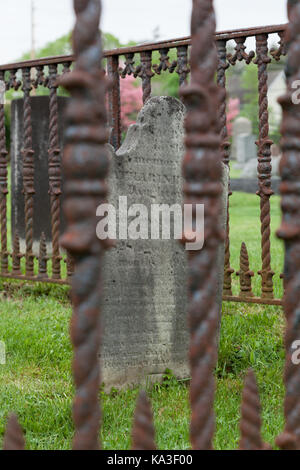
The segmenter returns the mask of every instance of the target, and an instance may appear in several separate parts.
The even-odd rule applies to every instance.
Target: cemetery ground
[[[26,433],[27,446],[31,449],[70,449],[73,430],[71,411],[73,391],[71,370],[72,350],[69,339],[69,322],[71,311],[67,287],[1,280],[0,339],[5,341],[7,349],[7,364],[0,366],[0,433],[3,437],[6,415],[15,410]],[[284,357],[282,334],[285,325],[281,307],[235,303],[224,303],[218,363],[215,374],[217,386],[215,407],[216,415],[215,445],[217,449],[232,449],[237,447],[239,434],[238,427],[243,379],[248,368],[252,367],[257,375],[263,410],[263,439],[274,445],[274,440],[283,427],[283,402],[284,390],[282,380]],[[189,426],[188,381],[177,381],[171,372],[167,372],[163,383],[149,386],[148,393],[152,403],[157,435],[157,446],[161,449],[189,449],[188,430]],[[236,193],[230,198],[231,236],[231,263],[235,271],[239,269],[239,253],[241,242],[246,242],[249,253],[251,269],[256,273],[260,269],[260,251],[259,198],[255,195]],[[113,390],[108,394],[100,391],[103,413],[102,440],[104,449],[125,449],[130,447],[130,437],[134,408],[138,392],[138,387],[121,391]],[[281,296],[282,290],[279,275],[282,271],[283,248],[280,241],[275,238],[275,231],[280,223],[279,197],[273,196],[272,201],[272,266],[277,275],[274,280],[276,297]],[[260,277],[256,274],[253,283],[254,292],[259,293]],[[238,277],[233,274],[234,292],[238,294]]]

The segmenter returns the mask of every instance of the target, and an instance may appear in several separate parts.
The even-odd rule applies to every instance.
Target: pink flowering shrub
[[[228,135],[232,137],[232,132],[233,122],[234,120],[238,115],[240,111],[240,102],[239,98],[230,98],[228,102],[227,111],[227,127]]]
[[[121,104],[121,116],[122,130],[127,131],[128,127],[136,121],[137,114],[141,109],[143,105],[142,99],[142,95],[143,95],[141,86],[137,86],[138,83],[134,77],[131,74],[124,79],[120,78]]]

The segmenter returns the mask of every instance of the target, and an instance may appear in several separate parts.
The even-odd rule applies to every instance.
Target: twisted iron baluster
[[[245,45],[246,37],[240,37],[235,39],[236,44],[235,48],[235,52],[233,55],[229,53],[227,57],[231,65],[235,65],[237,61],[241,62],[245,59],[246,65],[250,64],[255,55],[254,51],[250,51],[248,55],[248,53],[246,53],[246,47]]]
[[[1,272],[5,274],[8,272],[8,261],[7,238],[7,196],[8,192],[7,179],[7,157],[8,153],[6,149],[6,141],[5,118],[5,113],[4,104],[0,104],[0,212],[1,234]],[[0,81],[4,82],[4,72],[0,70]]]
[[[60,226],[60,208],[61,186],[61,160],[59,144],[58,125],[58,118],[57,79],[57,65],[49,65],[49,75],[48,86],[50,90],[50,101],[49,106],[50,110],[49,131],[49,161],[48,165],[49,177],[49,187],[51,214],[52,247],[52,275],[53,279],[61,279],[61,259],[59,246]]]
[[[181,90],[187,107],[186,128],[186,152],[183,163],[185,204],[205,204],[205,240],[203,250],[189,252],[189,293],[190,297],[188,310],[191,339],[190,344],[190,362],[192,378],[190,388],[190,397],[192,412],[190,434],[193,449],[211,449],[214,430],[214,417],[213,408],[215,387],[213,373],[217,358],[216,341],[219,319],[218,307],[216,303],[217,275],[217,256],[219,243],[223,238],[223,233],[218,222],[220,212],[221,174],[220,140],[217,110],[219,103],[219,90],[214,81],[214,77],[217,67],[217,53],[214,40],[215,28],[215,18],[212,0],[193,0],[191,70],[191,84]]]
[[[151,80],[154,75],[155,75],[152,71],[152,51],[145,51],[140,53],[141,60],[141,64],[138,75],[136,75],[142,79],[143,99],[143,104],[145,104],[151,97]]]
[[[39,255],[39,260],[38,258],[39,264],[38,277],[41,278],[46,278],[48,277],[47,270],[47,262],[49,258],[47,255],[47,247],[46,240],[44,232],[43,231],[40,238]]]
[[[281,226],[278,231],[278,236],[285,241],[285,265],[284,269],[285,293],[283,302],[286,319],[285,345],[286,351],[285,374],[284,378],[286,390],[284,409],[285,413],[285,430],[277,439],[277,445],[283,449],[300,449],[300,365],[292,362],[293,342],[300,339],[300,323],[299,319],[300,305],[300,195],[299,187],[300,177],[300,105],[292,102],[292,97],[294,92],[293,83],[300,78],[300,0],[288,0],[288,8],[289,24],[286,35],[288,54],[286,69],[287,85],[288,89],[286,94],[280,100],[283,110],[283,118],[281,130],[283,155],[280,167],[282,182],[280,188],[282,197],[281,204],[283,216]]]
[[[108,138],[106,123],[105,98],[106,86],[103,72],[101,68],[102,46],[99,30],[99,23],[101,8],[99,0],[73,0],[76,14],[76,23],[73,35],[73,44],[76,60],[74,71],[61,77],[60,83],[71,92],[72,98],[66,112],[67,128],[65,137],[66,141],[63,159],[63,169],[66,180],[64,210],[67,223],[67,229],[62,238],[61,242],[74,259],[75,272],[72,278],[72,291],[73,313],[71,324],[71,335],[74,348],[74,357],[73,366],[76,391],[73,414],[75,425],[74,449],[99,449],[100,408],[98,398],[100,382],[100,372],[99,353],[101,337],[100,313],[99,308],[101,297],[101,265],[105,244],[100,242],[96,236],[96,207],[105,201],[107,196],[107,185],[105,179],[108,173],[109,160],[105,144]]]
[[[249,258],[247,248],[244,242],[241,244],[240,257],[240,270],[235,274],[239,276],[240,286],[240,291],[239,296],[246,298],[251,297],[254,295],[252,291],[252,283],[251,279],[254,275],[254,272],[250,270]]]
[[[168,71],[171,73],[173,73],[177,65],[177,61],[173,61],[171,64],[169,60],[170,59],[169,54],[169,50],[168,48],[164,48],[159,50],[160,55],[159,64],[154,64],[153,66],[153,70],[154,68],[156,74],[161,75],[162,70],[163,71]]]
[[[226,41],[217,41],[218,59],[217,78],[217,82],[221,90],[222,90],[219,108],[219,119],[221,142],[221,156],[224,164],[229,168],[230,150],[230,143],[228,138],[227,123],[227,116],[226,111],[227,105],[226,82],[226,70],[228,69],[229,65],[226,59],[227,56],[226,51]],[[227,211],[226,238],[225,243],[224,272],[223,295],[227,295],[232,296],[232,288],[231,277],[234,272],[230,265],[230,225],[229,204],[229,200],[228,198]],[[230,179],[228,185],[228,197],[232,195],[230,188]]]
[[[284,31],[278,33],[279,35],[280,40],[279,41],[279,46],[276,50],[276,48],[271,49],[270,53],[273,58],[277,61],[280,61],[282,56],[285,56],[287,52],[286,47],[285,41],[284,37],[285,33]]]
[[[242,399],[240,428],[241,436],[239,447],[240,450],[271,450],[271,447],[267,444],[263,443],[261,436],[261,408],[257,384],[254,372],[249,369],[245,380]]]
[[[134,75],[135,73],[135,66],[134,53],[128,53],[130,54],[125,54],[125,62],[123,70],[121,72],[121,77],[124,78],[128,75]]]
[[[188,46],[181,46],[177,47],[177,65],[176,72],[179,76],[179,86],[181,87],[186,84],[187,79],[189,72],[190,74],[190,69],[188,63]]]
[[[107,60],[107,73],[112,85],[109,91],[108,96],[109,122],[111,129],[110,143],[117,151],[121,144],[121,119],[120,86],[119,63],[119,56],[110,56]]]
[[[14,235],[13,242],[12,262],[12,270],[13,274],[20,275],[21,273],[20,264],[23,257],[23,256],[20,252],[20,241],[18,232],[16,231]]]
[[[142,391],[139,395],[135,412],[133,428],[132,433],[132,450],[156,450],[155,439],[155,430],[153,424],[153,418],[150,403],[144,391]]]
[[[26,249],[26,275],[32,277],[34,274],[34,256],[32,251],[33,247],[33,197],[35,193],[34,184],[34,153],[32,147],[32,129],[31,112],[30,93],[32,88],[31,77],[31,69],[29,67],[22,69],[24,100],[24,146],[22,151],[23,159],[23,188],[25,200],[25,227]]]
[[[255,62],[258,66],[259,96],[259,139],[257,143],[258,149],[258,167],[259,189],[257,193],[260,197],[261,240],[262,258],[262,268],[259,272],[262,279],[262,298],[273,298],[273,277],[275,273],[271,270],[270,235],[271,234],[270,225],[270,198],[273,193],[271,186],[271,176],[272,172],[271,159],[271,146],[273,142],[269,138],[268,90],[268,80],[267,65],[271,60],[268,54],[268,34],[261,34],[256,37],[257,55]]]

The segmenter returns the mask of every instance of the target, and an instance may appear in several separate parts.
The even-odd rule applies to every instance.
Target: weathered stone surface
[[[252,125],[251,121],[247,118],[243,117],[240,117],[236,118],[233,124],[232,144],[231,149],[231,160],[237,160],[237,139],[240,134],[248,134],[246,135],[252,134]]]
[[[258,163],[257,159],[251,159],[244,165],[243,170],[241,174],[241,178],[257,178],[258,174],[257,169]],[[277,157],[273,157],[271,162],[272,168],[272,178],[279,177],[279,168],[281,157],[281,156]]]
[[[256,139],[254,135],[250,134],[243,134],[238,135],[236,139],[237,153],[237,163],[234,167],[242,167],[250,161],[253,160],[257,161],[257,147],[255,143]]]
[[[242,178],[253,178],[257,177],[258,174],[257,169],[258,163],[257,159],[253,159],[249,161],[244,165],[241,175]]]
[[[258,181],[257,177],[255,178],[237,178],[231,179],[231,190],[234,192],[244,192],[252,194],[255,194],[258,190],[259,189],[258,185]],[[280,193],[279,188],[281,180],[281,179],[277,177],[273,177],[272,180],[272,190],[275,192],[273,193],[279,195]]]
[[[49,137],[49,99],[47,96],[31,97],[32,121],[32,138],[34,154],[35,175],[34,184],[35,189],[34,202],[34,222],[33,226],[34,238],[34,252],[38,254],[39,241],[42,232],[44,232],[48,243],[48,248],[51,249],[51,223],[50,200],[48,192],[49,185],[48,178],[48,159]],[[23,147],[23,99],[12,100],[11,113],[11,188],[13,196],[11,204],[11,212],[12,236],[17,229],[20,237],[21,250],[25,251],[25,220],[24,215],[23,174],[23,160],[21,151]],[[60,148],[63,149],[63,137],[64,127],[63,114],[68,98],[62,97],[58,97],[58,123]],[[61,228],[63,231],[63,220],[61,219]]]
[[[106,254],[104,274],[103,341],[101,356],[103,380],[107,388],[160,379],[167,368],[172,370],[177,377],[189,377],[188,357],[188,331],[186,321],[187,299],[187,265],[186,252],[177,240],[119,240],[111,251]],[[110,202],[118,208],[118,196],[128,196],[128,207],[132,204],[143,204],[150,208],[151,203],[166,204],[182,203],[182,188],[181,165],[184,152],[184,129],[183,125],[185,109],[181,102],[171,97],[158,97],[150,99],[140,113],[136,124],[130,127],[125,141],[113,159],[109,185],[111,189]],[[219,277],[218,300],[220,308],[223,279],[224,247],[221,247],[219,257],[220,273]],[[223,224],[225,228],[225,208],[227,201],[227,187],[228,175],[224,169]]]

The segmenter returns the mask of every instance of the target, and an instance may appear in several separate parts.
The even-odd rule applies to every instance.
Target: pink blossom
[[[142,90],[141,86],[138,86],[138,83],[134,77],[131,75],[123,79],[120,79],[121,103],[121,118],[122,128],[125,132],[131,124],[135,122],[137,114],[143,106],[142,99]]]
[[[240,102],[239,98],[230,98],[228,102],[227,111],[227,127],[228,135],[231,136],[232,134],[232,128],[234,119],[237,117],[240,111]]]

